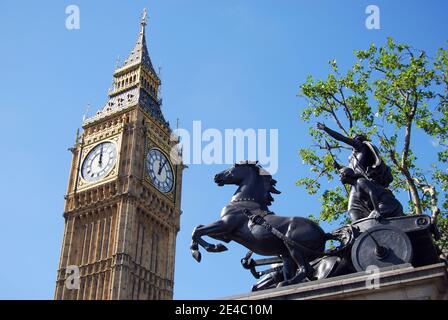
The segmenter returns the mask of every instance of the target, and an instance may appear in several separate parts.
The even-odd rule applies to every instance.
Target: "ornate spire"
[[[147,10],[148,9],[144,8],[141,21],[141,30],[140,32],[141,34],[145,32],[145,28],[147,23]]]
[[[121,68],[115,71],[117,72],[121,71],[125,68],[138,64],[142,64],[150,71],[155,75],[157,75],[153,67],[148,51],[146,43],[145,30],[147,23],[147,12],[146,7],[143,12],[142,17],[140,23],[141,29],[136,43],[133,49],[128,57],[124,62]]]
[[[140,32],[138,36],[136,44],[128,57],[124,62],[122,66],[116,69],[113,76],[113,87],[109,92],[109,98],[105,106],[92,117],[84,120],[84,124],[88,124],[103,118],[118,111],[138,105],[164,126],[169,128],[169,124],[165,119],[161,111],[161,106],[162,102],[159,93],[161,82],[159,76],[155,71],[148,53],[145,36],[145,30],[147,23],[147,12],[145,8],[140,21]]]

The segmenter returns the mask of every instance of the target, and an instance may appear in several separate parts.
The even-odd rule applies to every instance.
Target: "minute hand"
[[[102,162],[103,152],[103,146],[101,146],[101,148],[99,160],[99,165],[102,166]]]
[[[158,175],[160,175],[164,166],[166,165],[167,161],[166,159],[165,161],[160,167],[159,165]]]

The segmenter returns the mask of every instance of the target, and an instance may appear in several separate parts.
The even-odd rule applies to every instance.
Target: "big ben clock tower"
[[[123,65],[115,70],[113,77],[113,85],[106,105],[90,118],[84,120],[82,132],[72,149],[73,156],[64,209],[65,228],[55,291],[55,299],[171,299],[173,295],[173,285],[176,235],[179,230],[182,172],[183,166],[172,151],[177,141],[171,138],[171,130],[161,111],[161,101],[158,96],[161,81],[154,69],[147,49],[145,35],[146,9],[141,22],[141,29],[135,46]]]

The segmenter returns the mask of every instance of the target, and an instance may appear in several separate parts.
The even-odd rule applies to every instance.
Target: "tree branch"
[[[339,88],[339,91],[341,95],[342,101],[338,99],[335,95],[332,95],[333,99],[343,106],[344,110],[345,113],[349,121],[349,126],[351,130],[353,127],[353,117],[351,112],[347,104],[342,88]]]
[[[402,167],[407,169],[407,162],[409,154],[410,144],[411,140],[412,126],[417,108],[418,102],[418,100],[416,96],[412,108],[408,116],[405,132],[405,141],[402,154]]]
[[[330,101],[329,103],[328,98],[325,98],[329,107],[329,109],[328,111],[332,116],[336,122],[338,126],[346,135],[347,136],[349,136],[349,134],[346,130],[342,125],[342,124],[336,114],[333,107],[332,108]]]
[[[414,179],[418,185],[422,190],[424,194],[428,194],[430,198],[431,207],[432,209],[432,219],[435,224],[441,212],[441,211],[437,204],[438,204],[438,199],[436,190],[434,186],[427,183],[420,183],[418,179]]]

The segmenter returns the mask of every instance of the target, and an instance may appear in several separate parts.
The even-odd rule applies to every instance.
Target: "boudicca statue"
[[[230,201],[222,210],[220,219],[206,226],[202,225],[195,228],[192,235],[191,251],[194,258],[199,262],[201,261],[200,245],[208,252],[221,252],[228,249],[222,244],[212,244],[201,238],[205,236],[227,243],[234,241],[244,246],[250,250],[241,261],[244,268],[249,269],[254,277],[260,280],[252,287],[253,291],[296,284],[306,281],[312,281],[366,270],[370,266],[384,267],[409,263],[416,267],[438,262],[440,253],[433,240],[439,237],[438,231],[430,216],[424,215],[416,215],[404,216],[401,204],[386,187],[392,180],[388,177],[379,176],[390,171],[380,157],[377,149],[364,138],[348,139],[321,125],[323,129],[335,138],[351,145],[354,149],[348,168],[335,163],[339,170],[342,183],[352,185],[348,210],[353,222],[328,234],[314,221],[301,217],[284,217],[276,215],[268,208],[273,200],[272,194],[281,194],[276,188],[276,182],[268,172],[255,162],[240,162],[214,176],[215,183],[219,186],[236,185],[237,189]],[[333,240],[340,245],[326,250],[328,240]],[[254,253],[268,258],[255,259],[251,257]],[[268,269],[258,271],[257,267],[271,265]]]
[[[383,160],[377,147],[369,141],[364,134],[358,134],[353,138],[347,137],[327,127],[322,123],[318,123],[317,128],[325,132],[331,137],[352,147],[352,153],[349,159],[349,163],[348,168],[353,169],[353,175],[350,170],[345,170],[340,178],[344,179],[343,183],[351,185],[349,200],[348,214],[353,222],[367,217],[371,214],[378,215],[384,211],[385,216],[397,216],[402,215],[402,210],[401,205],[395,199],[391,192],[387,192],[387,188],[393,180],[391,170]],[[376,193],[376,195],[384,195],[383,199],[392,203],[387,203],[381,202],[380,208],[367,205],[372,196],[365,197],[363,191],[367,191],[367,194]],[[394,205],[394,209],[388,207]],[[383,209],[383,204],[387,207]]]

